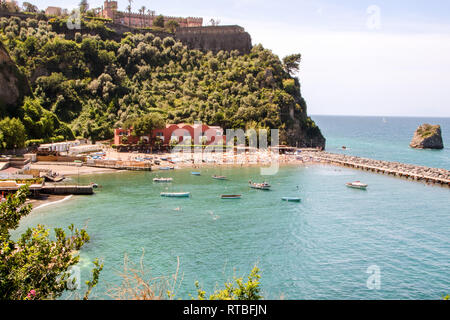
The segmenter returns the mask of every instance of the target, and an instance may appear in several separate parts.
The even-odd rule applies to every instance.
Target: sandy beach
[[[53,163],[52,164],[48,163],[36,162],[30,166],[31,169],[46,170],[50,170],[64,176],[71,176],[91,174],[109,173],[119,171],[114,169],[104,168],[90,167],[85,165],[81,166],[68,165]]]

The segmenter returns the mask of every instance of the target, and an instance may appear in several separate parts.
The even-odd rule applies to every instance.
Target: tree
[[[38,7],[28,2],[23,2],[23,10],[26,12],[37,13],[38,11]]]
[[[232,282],[225,283],[225,289],[216,291],[207,299],[212,300],[259,300],[263,298],[260,294],[260,284],[259,280],[261,276],[259,274],[259,268],[255,265],[250,274],[246,283],[243,282],[243,278],[234,278]],[[197,280],[195,284],[197,291],[197,300],[206,300],[206,292],[201,289]]]
[[[291,54],[293,55],[289,55],[283,58],[283,66],[286,72],[287,72],[292,75],[294,72],[298,72],[299,70],[299,66],[301,59],[301,54]]]
[[[89,4],[88,4],[87,0],[81,0],[79,4],[80,12],[82,13],[86,13],[89,8]]]
[[[20,119],[7,117],[0,121],[0,130],[2,137],[1,143],[3,148],[9,149],[18,148],[24,147],[26,139],[26,130],[23,124]]]
[[[219,25],[221,21],[219,19],[215,19],[211,18],[209,22],[210,22],[211,26],[217,26]]]
[[[128,0],[129,6],[128,4],[127,9],[129,16],[129,27],[131,27],[131,12],[132,8],[131,5],[133,1],[134,0]]]
[[[167,29],[171,32],[174,33],[179,26],[179,23],[175,20],[174,19],[170,19],[170,21],[169,19],[165,25],[166,29]]]
[[[160,15],[156,17],[153,22],[153,26],[164,28],[164,17],[161,15]]]
[[[165,122],[159,113],[150,113],[138,118],[133,118],[129,120],[123,125],[128,129],[132,128],[132,135],[137,136],[150,135],[154,129],[159,129],[164,128]]]
[[[144,6],[142,6],[140,10],[139,10],[141,14],[141,27],[145,27],[145,19],[144,14],[145,16],[145,11],[146,7]]]
[[[75,229],[73,225],[69,226],[71,234],[68,238],[62,229],[56,228],[54,240],[50,240],[49,231],[39,224],[36,228],[27,230],[16,242],[11,239],[10,231],[18,227],[20,219],[31,212],[31,205],[25,203],[29,187],[23,186],[14,194],[7,197],[6,201],[0,204],[0,299],[28,300],[41,299],[53,299],[58,297],[66,290],[73,290],[69,268],[79,262],[79,257],[76,252],[90,239],[85,229]],[[87,285],[95,286],[95,281],[98,275],[94,275],[93,282]]]

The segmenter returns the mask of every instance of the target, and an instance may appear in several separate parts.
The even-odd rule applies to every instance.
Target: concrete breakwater
[[[409,164],[364,158],[355,156],[340,154],[336,154],[320,151],[315,152],[302,152],[302,157],[307,157],[311,161],[343,166],[378,173],[391,175],[428,183],[432,183],[450,187],[450,171],[445,169],[433,168]]]
[[[94,193],[92,185],[49,185],[45,184],[40,190],[40,192],[45,194],[64,195],[90,195]]]

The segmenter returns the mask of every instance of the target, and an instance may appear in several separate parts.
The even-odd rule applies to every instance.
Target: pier
[[[383,161],[342,154],[336,154],[320,151],[315,152],[302,152],[302,157],[306,157],[315,162],[337,165],[361,170],[390,175],[427,183],[431,183],[440,185],[450,187],[450,171],[445,169],[433,168],[397,162]]]
[[[28,186],[32,196],[37,196],[40,194],[69,195],[90,195],[94,194],[93,185],[73,185],[51,184],[33,184]],[[21,185],[17,184],[13,181],[8,184],[3,183],[0,187],[0,193],[4,193],[8,194],[17,192]]]
[[[92,185],[53,185],[45,184],[40,190],[40,192],[44,194],[65,195],[91,195],[94,193]]]

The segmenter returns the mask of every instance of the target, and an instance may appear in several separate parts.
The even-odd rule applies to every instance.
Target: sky
[[[211,18],[220,20],[221,25],[241,25],[251,35],[253,44],[260,44],[271,50],[281,58],[291,53],[302,53],[302,58],[299,75],[302,93],[307,102],[309,114],[403,116],[450,117],[450,0],[381,0],[377,1],[355,0],[282,0],[272,1],[250,0],[231,0],[215,1],[197,0],[153,1],[133,0],[132,8],[136,11],[143,6],[161,15],[204,17],[204,24],[208,24]],[[48,6],[75,7],[77,2],[48,0],[29,0],[43,10]],[[88,0],[91,8],[102,6],[103,0]],[[119,0],[119,9],[124,11],[129,2]]]

